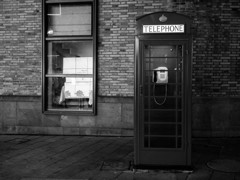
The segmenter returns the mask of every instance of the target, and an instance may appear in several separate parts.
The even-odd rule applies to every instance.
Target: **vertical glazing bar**
[[[141,120],[140,125],[141,123],[140,135],[142,139],[141,140],[141,141],[143,145],[144,148],[145,146],[145,132],[146,134],[145,127],[145,112],[146,114],[145,105],[145,63],[144,65],[145,58],[144,49],[144,45],[142,42],[140,49],[142,50],[140,50],[142,61],[140,62],[141,66],[140,77],[141,75],[141,86],[143,87],[142,90],[142,94],[141,99],[142,101],[140,102],[141,104],[140,112],[141,110],[143,111],[138,113],[142,114]],[[142,129],[142,133],[141,135],[141,131]]]
[[[186,107],[185,106],[185,98],[186,94],[185,87],[185,82],[186,76],[185,78],[185,73],[187,69],[186,70],[185,64],[187,65],[188,61],[187,63],[184,62],[186,61],[184,61],[186,57],[185,58],[186,53],[185,55],[186,48],[186,44],[183,44],[182,47],[182,53],[181,51],[182,59],[183,59],[182,62],[182,71],[181,76],[182,80],[181,87],[182,91],[181,96],[182,101],[181,103],[182,109],[181,107],[182,111],[181,115],[182,117],[181,116],[182,120],[181,122],[182,132],[181,136],[182,144],[181,142],[183,148],[184,145],[185,147],[185,143],[182,142],[185,142],[187,140],[185,136],[186,132],[186,126],[185,111]]]
[[[148,80],[148,106],[149,104],[148,113],[148,147],[150,147],[150,137],[151,133],[150,129],[151,131],[150,126],[150,113],[151,107],[150,109],[151,105],[151,81],[150,82],[151,77],[150,79],[151,75],[150,77],[151,71],[150,72],[151,68],[151,62],[152,64],[151,59],[151,46],[146,46],[149,47],[149,53],[148,58],[149,56],[148,61],[148,69],[147,73],[148,71],[148,77],[149,75]]]
[[[176,101],[176,105],[175,116],[176,114],[175,121],[176,135],[175,139],[176,137],[176,149],[178,146],[178,65],[179,61],[178,56],[178,45],[176,45],[176,62],[177,60],[176,65],[176,73],[175,71],[176,75],[176,80],[175,84],[176,90],[176,97],[175,95]]]

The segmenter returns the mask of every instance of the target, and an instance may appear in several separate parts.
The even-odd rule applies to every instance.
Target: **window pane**
[[[175,122],[176,120],[176,114],[175,110],[168,111],[170,110],[165,111],[163,110],[159,111],[151,110],[150,113],[150,121],[153,122]]]
[[[47,75],[46,73],[48,92],[48,98],[47,109],[62,109],[77,110],[88,111],[92,110],[93,99],[93,45],[92,41],[52,41],[48,42],[48,46],[47,63],[46,61],[47,69]]]
[[[182,148],[182,138],[180,137],[178,137],[177,142],[177,148]]]
[[[93,100],[93,84],[92,78],[67,77],[55,77],[53,78],[47,78],[48,90],[48,109],[62,109],[90,111],[92,110]]]
[[[48,6],[47,16],[48,22],[47,35],[50,36],[56,36],[75,35],[91,35],[91,5],[86,5],[80,4],[82,5],[70,4],[52,4]]]
[[[144,98],[145,102],[144,107],[146,109],[150,108],[151,109],[167,109],[169,110],[176,109],[176,100],[175,98],[167,97],[166,100],[164,96],[160,97],[156,97],[156,95],[154,99],[154,97],[149,99],[150,98]],[[161,104],[163,105],[158,105]],[[158,103],[160,104],[157,104]]]
[[[164,45],[158,46],[152,45],[154,46],[149,45],[151,46],[146,46],[145,49],[145,57],[165,57],[167,59],[169,57],[177,57],[178,53],[177,51],[177,47],[174,45]]]
[[[44,0],[43,9],[44,14],[43,23],[44,28],[43,33],[44,42],[43,47],[44,58],[43,59],[44,71],[43,75],[44,91],[44,110],[53,112],[76,111],[76,112],[80,111],[85,114],[86,110],[90,114],[95,113],[95,91],[95,83],[96,59],[94,54],[96,49],[96,29],[93,29],[96,25],[95,1],[72,1]]]
[[[174,135],[172,136],[176,135],[176,125],[174,124],[151,124],[150,127],[150,135]]]
[[[144,147],[149,147],[149,137],[147,136],[148,137],[144,137]]]
[[[89,74],[93,74],[93,45],[91,41],[54,41],[48,43],[47,73],[50,74],[85,74],[86,77]]]
[[[150,140],[150,147],[153,148],[176,148],[176,138],[174,137],[151,137]]]

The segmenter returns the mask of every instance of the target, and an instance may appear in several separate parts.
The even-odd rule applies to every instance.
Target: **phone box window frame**
[[[43,45],[42,58],[42,112],[45,114],[61,114],[92,115],[96,115],[96,68],[97,62],[96,33],[96,0],[46,0],[41,3],[43,8],[42,15],[42,41]]]

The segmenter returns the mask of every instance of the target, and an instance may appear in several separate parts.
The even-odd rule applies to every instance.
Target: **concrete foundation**
[[[134,112],[133,97],[98,97],[97,106],[97,116],[61,115],[50,115],[42,114],[42,104],[40,96],[0,96],[0,134],[34,134],[57,135],[90,135],[113,136],[133,136],[134,118],[133,116]],[[199,98],[201,97],[192,99],[192,137],[223,137],[240,136],[240,98]]]
[[[42,114],[42,110],[41,97],[29,97],[23,96],[21,97],[1,97],[0,106],[1,115],[0,118],[1,127],[0,132],[3,134],[37,134],[60,135],[90,135],[129,136],[133,136],[133,98],[122,98],[100,97],[98,98],[97,111],[98,111],[96,116],[89,116],[67,115],[54,115]]]
[[[193,98],[192,115],[192,128],[193,136],[198,137],[223,137],[240,136],[240,98]]]

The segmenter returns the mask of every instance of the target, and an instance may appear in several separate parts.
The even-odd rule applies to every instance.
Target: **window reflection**
[[[62,78],[58,77],[56,78],[48,78],[48,107],[51,109],[73,109],[92,110],[93,100],[92,78]]]
[[[88,41],[54,41],[48,43],[48,74],[57,74],[61,73],[66,74],[92,74],[93,64],[92,60],[93,56],[93,46],[92,42]]]
[[[80,108],[84,110],[91,110],[93,103],[93,65],[92,42],[88,41],[53,41],[48,43],[48,61],[47,65],[48,89],[48,107],[51,109],[62,108],[73,109]]]
[[[64,111],[85,113],[87,110],[87,114],[95,114],[96,110],[95,99],[95,90],[96,82],[95,78],[96,66],[95,60],[96,60],[96,35],[96,12],[96,1],[88,1],[76,0],[72,1],[50,0],[43,0],[43,40],[44,38],[43,47],[44,56],[43,59],[43,83],[44,87],[43,96],[44,111],[54,113],[64,113]]]
[[[64,86],[62,86],[59,102],[59,104],[60,104],[69,99],[87,98],[88,98],[88,105],[92,105],[92,78],[66,78],[66,80],[64,84]]]
[[[178,70],[182,70],[182,62],[183,50],[183,46],[181,45],[156,46],[154,46],[148,45],[150,46],[145,46],[145,53],[146,63],[147,63],[145,67],[146,70],[151,70],[157,68],[155,67],[163,66],[168,67],[169,70]]]
[[[82,35],[91,35],[91,5],[86,5],[80,4],[82,5],[70,4],[53,4],[48,6],[48,10],[47,14],[48,20],[48,24],[47,35],[50,36]]]

